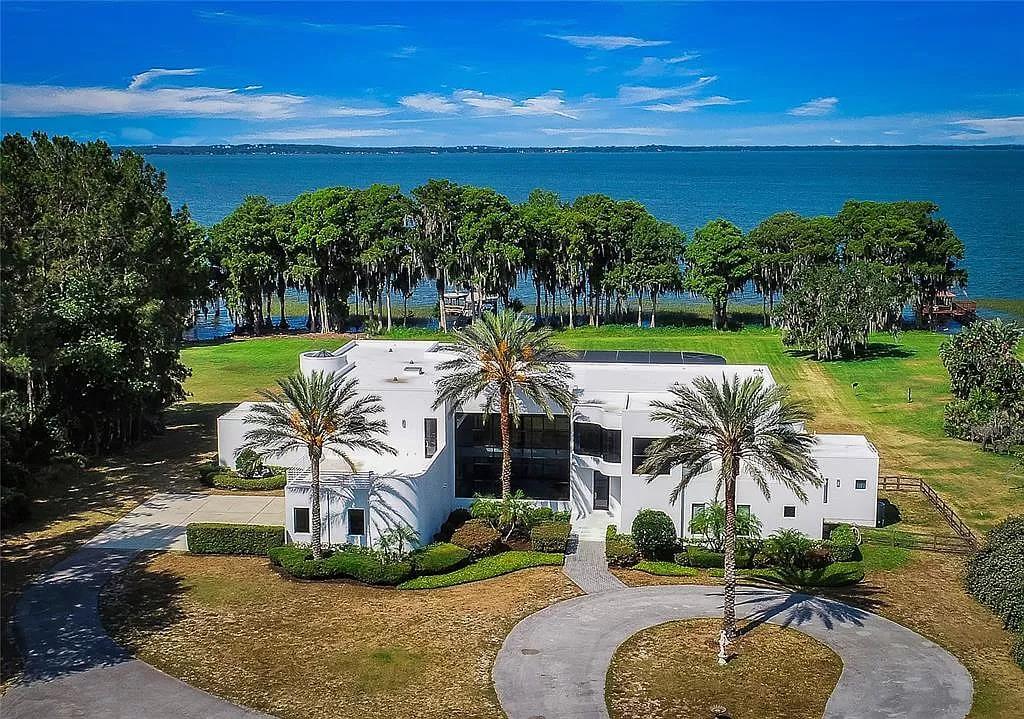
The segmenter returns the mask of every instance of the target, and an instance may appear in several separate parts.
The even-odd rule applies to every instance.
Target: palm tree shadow
[[[784,627],[798,626],[816,622],[830,630],[839,625],[862,626],[870,608],[882,607],[883,603],[876,597],[881,591],[871,587],[864,587],[855,592],[845,592],[847,599],[856,599],[856,605],[823,596],[799,593],[770,597],[757,590],[742,590],[738,593],[745,597],[737,604],[758,607],[746,617],[746,624],[740,633],[745,633],[769,621]]]

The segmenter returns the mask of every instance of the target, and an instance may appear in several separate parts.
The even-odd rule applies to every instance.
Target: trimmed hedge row
[[[461,569],[445,574],[418,577],[400,584],[398,588],[413,590],[448,587],[495,577],[523,569],[532,567],[563,564],[564,555],[552,553],[517,551],[509,551],[496,555],[485,557]]]
[[[196,554],[216,554],[265,556],[274,548],[283,546],[285,542],[284,526],[217,523],[191,523],[186,526],[186,538],[189,551]]]
[[[530,534],[532,550],[540,552],[548,552],[565,553],[571,528],[569,523],[551,521],[539,524],[532,529]]]
[[[304,579],[349,578],[371,585],[394,586],[408,578],[412,572],[412,564],[407,561],[390,564],[382,564],[371,550],[348,546],[334,550],[323,559],[313,561],[309,548],[296,545],[288,545],[272,548],[269,553],[272,562],[294,577]]]
[[[699,568],[724,568],[724,554],[705,549],[697,546],[687,546],[685,550],[674,555],[674,561],[678,564],[685,566]],[[754,554],[750,548],[738,548],[736,552],[736,568],[749,568],[753,566]]]
[[[422,548],[414,552],[410,557],[414,573],[420,575],[438,574],[451,571],[466,562],[470,557],[470,552],[466,549],[447,542],[439,542]]]
[[[203,483],[214,488],[249,491],[267,491],[284,489],[286,483],[286,473],[282,470],[265,477],[251,478],[246,478],[227,468],[214,465],[209,465],[200,471],[200,478]]]

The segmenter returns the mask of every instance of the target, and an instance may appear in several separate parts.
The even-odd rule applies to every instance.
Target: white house
[[[436,342],[353,340],[336,351],[304,353],[299,359],[302,371],[332,371],[359,378],[359,392],[381,395],[389,428],[388,440],[398,451],[397,456],[356,453],[356,473],[328,452],[321,470],[323,542],[372,544],[377,534],[396,524],[406,523],[428,542],[452,509],[470,504],[475,496],[498,496],[501,453],[497,418],[485,422],[479,405],[434,409],[436,365],[448,357]],[[650,403],[669,396],[666,388],[702,376],[763,376],[768,383],[775,382],[766,366],[727,365],[718,357],[675,352],[587,352],[572,363],[579,396],[572,420],[563,413],[550,422],[537,407],[525,403],[521,424],[513,429],[513,486],[540,504],[571,511],[574,522],[602,510],[625,533],[639,510],[650,507],[667,512],[683,535],[692,514],[716,498],[714,470],[691,480],[673,507],[667,496],[678,481],[679,470],[650,482],[636,472],[648,443],[669,431],[650,417]],[[820,538],[827,523],[875,524],[879,457],[874,447],[861,435],[818,435],[814,454],[826,483],[820,489],[810,488],[806,505],[780,484],[767,500],[753,482],[741,474],[736,502],[760,518],[765,533],[790,527]],[[309,541],[309,466],[305,454],[297,452],[271,462],[288,467],[285,525],[290,541]],[[218,418],[219,462],[230,467],[247,428],[248,402]]]

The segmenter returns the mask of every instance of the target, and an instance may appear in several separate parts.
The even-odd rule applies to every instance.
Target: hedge
[[[832,562],[842,562],[855,561],[861,559],[859,547],[857,545],[856,536],[852,527],[847,524],[839,524],[830,532],[828,541],[821,543],[826,548]]]
[[[639,570],[649,574],[661,576],[688,577],[698,576],[698,572],[695,568],[682,566],[673,562],[661,561],[642,561],[633,566],[633,569]]]
[[[609,566],[616,567],[628,567],[637,563],[640,558],[632,539],[629,535],[625,535],[613,534],[610,538],[606,539],[606,558]]]
[[[250,491],[266,491],[283,489],[286,484],[286,471],[274,467],[275,473],[268,476],[256,478],[245,478],[228,468],[215,465],[208,465],[200,471],[201,481],[208,486],[220,489],[226,489]]]
[[[1024,670],[1024,631],[1020,631],[1017,635],[1011,650],[1011,656],[1021,669]]]
[[[348,578],[372,585],[397,585],[412,574],[412,565],[407,561],[390,564],[382,564],[373,551],[358,547],[344,547],[331,552],[322,560],[312,560],[309,548],[298,545],[289,545],[273,548],[269,553],[271,561],[293,577],[304,579]]]
[[[642,509],[635,517],[631,526],[633,542],[640,554],[647,560],[660,560],[671,556],[677,541],[677,535],[675,527],[671,519],[665,512],[651,509]]]
[[[284,526],[214,523],[189,523],[186,528],[187,545],[190,552],[197,554],[253,555],[266,556],[271,549],[284,545],[285,540]]]
[[[461,569],[445,574],[418,577],[402,583],[398,588],[412,590],[448,587],[495,577],[523,569],[532,567],[562,564],[564,558],[561,554],[524,551],[509,551],[496,555],[485,557]]]
[[[465,562],[470,558],[470,552],[466,549],[447,542],[439,542],[420,549],[413,553],[410,558],[414,573],[422,575],[449,572]]]
[[[1005,627],[1013,631],[1024,631],[1024,537],[1015,540],[1009,539],[1003,543],[989,544],[971,556],[968,561],[964,579],[967,590],[976,599],[1002,618]]]
[[[451,543],[469,550],[473,558],[478,558],[494,553],[499,543],[500,537],[498,532],[494,529],[483,519],[470,519],[455,530],[451,537]]]
[[[555,522],[551,521],[539,524],[531,530],[530,536],[532,551],[565,553],[571,529],[569,523]]]

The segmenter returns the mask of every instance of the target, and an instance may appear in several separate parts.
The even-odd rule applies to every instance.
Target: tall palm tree
[[[511,495],[511,462],[510,429],[511,422],[518,424],[521,408],[515,393],[520,392],[540,407],[549,420],[554,418],[553,404],[567,413],[571,410],[574,388],[574,376],[565,361],[572,353],[556,341],[551,330],[534,328],[532,319],[507,310],[500,313],[485,312],[482,317],[463,329],[454,331],[455,342],[444,345],[443,350],[456,353],[456,357],[439,363],[434,409],[449,403],[453,408],[471,399],[482,398],[485,421],[497,409],[500,419],[502,454],[501,485],[503,499]]]
[[[365,449],[377,454],[397,454],[396,450],[381,438],[387,431],[387,421],[373,417],[383,411],[380,395],[358,395],[356,378],[347,379],[334,373],[313,372],[308,378],[302,371],[277,381],[280,390],[260,392],[265,401],[254,405],[247,417],[247,421],[257,426],[245,433],[243,445],[238,450],[253,449],[265,457],[278,457],[297,449],[305,449],[309,457],[311,474],[311,495],[310,514],[311,548],[314,559],[322,558],[320,500],[320,465],[325,451],[330,451],[341,457],[354,472],[357,468],[349,452],[355,449]]]
[[[765,386],[762,377],[728,378],[723,374],[721,384],[707,377],[696,378],[692,387],[679,385],[671,386],[672,401],[653,401],[651,417],[672,427],[672,435],[652,441],[647,450],[647,458],[638,470],[650,481],[678,466],[682,469],[682,481],[671,491],[669,499],[674,504],[686,486],[693,478],[717,465],[716,496],[724,490],[725,508],[724,565],[725,591],[722,629],[730,639],[735,635],[736,547],[736,487],[742,468],[769,500],[771,495],[771,483],[776,482],[789,489],[803,502],[807,501],[804,485],[820,486],[823,482],[811,452],[816,440],[803,426],[812,416],[804,405],[790,397],[788,388],[776,385]]]

